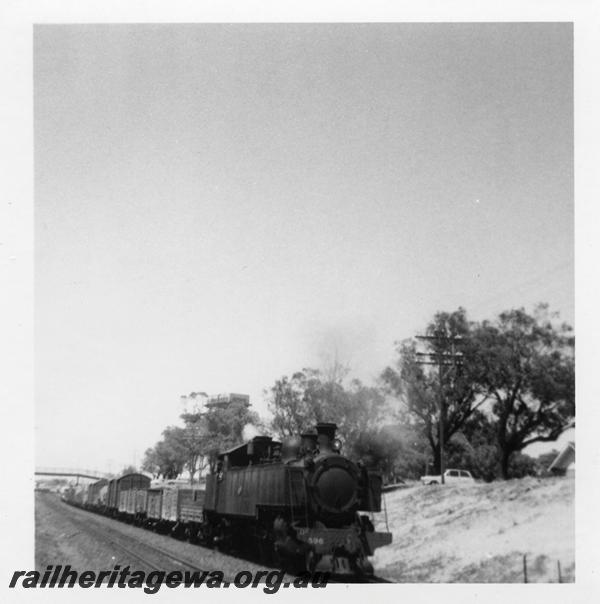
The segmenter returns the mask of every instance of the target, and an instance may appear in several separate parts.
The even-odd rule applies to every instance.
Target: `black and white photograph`
[[[186,594],[191,597],[221,597],[221,593],[321,597],[374,584],[576,584],[593,563],[578,550],[583,524],[576,509],[576,435],[592,434],[579,412],[594,401],[582,397],[575,368],[576,180],[576,134],[575,95],[577,32],[573,19],[261,19],[38,19],[30,23],[31,199],[31,424],[17,429],[5,423],[8,444],[27,431],[23,514],[32,546],[29,568],[14,562],[3,578],[15,598],[31,587],[55,601],[74,585],[79,593]],[[594,506],[583,490],[578,468],[577,506]],[[19,455],[3,452],[8,465],[19,464]]]

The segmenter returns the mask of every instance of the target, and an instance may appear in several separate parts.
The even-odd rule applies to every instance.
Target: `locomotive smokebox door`
[[[310,480],[311,491],[316,502],[322,510],[330,513],[337,514],[349,511],[356,506],[358,495],[358,477],[353,465],[347,460],[338,456],[332,455],[318,462],[315,471]]]

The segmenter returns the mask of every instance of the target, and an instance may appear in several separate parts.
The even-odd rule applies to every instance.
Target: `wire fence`
[[[531,583],[531,573],[528,567],[527,555],[523,554],[522,558],[523,578],[523,583]],[[561,565],[560,560],[556,560],[556,582],[561,583],[565,582],[565,577]]]

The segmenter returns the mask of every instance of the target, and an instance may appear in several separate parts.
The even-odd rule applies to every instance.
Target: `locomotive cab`
[[[222,469],[226,470],[232,467],[245,467],[268,462],[272,460],[275,448],[281,447],[281,443],[272,439],[270,436],[257,436],[248,442],[237,446],[219,454],[217,459]]]

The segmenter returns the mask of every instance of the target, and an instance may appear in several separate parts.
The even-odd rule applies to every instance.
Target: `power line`
[[[462,362],[462,353],[456,351],[456,343],[464,338],[460,336],[452,336],[440,331],[434,335],[426,336],[416,336],[417,339],[443,344],[450,345],[450,351],[445,350],[430,352],[417,352],[417,363],[424,365],[436,365],[438,368],[438,428],[439,434],[438,438],[440,453],[440,480],[443,485],[445,482],[444,474],[445,470],[445,436],[446,408],[445,399],[443,391],[443,368],[448,366],[455,367]]]
[[[498,292],[475,303],[472,308],[474,310],[482,307],[501,298],[507,294],[524,289],[525,291],[530,290],[532,286],[536,285],[543,279],[560,272],[568,268],[573,266],[573,261],[565,261],[531,278],[507,288],[498,291]],[[561,286],[557,282],[556,287]]]

